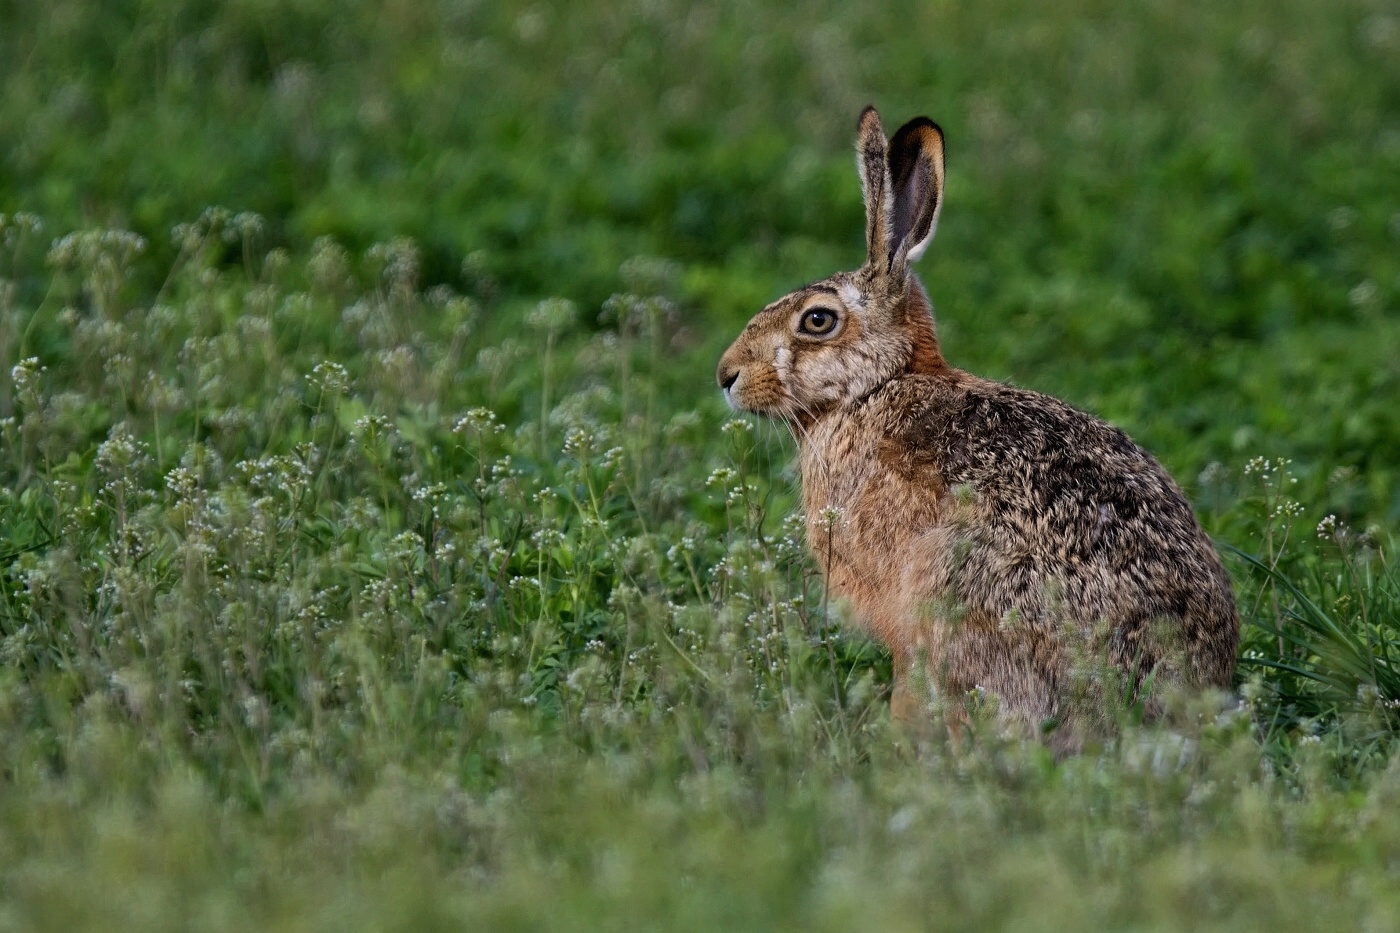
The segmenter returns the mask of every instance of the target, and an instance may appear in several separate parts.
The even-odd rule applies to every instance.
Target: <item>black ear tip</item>
[[[910,134],[920,129],[927,128],[934,130],[941,138],[944,134],[940,126],[930,118],[926,116],[917,116],[907,122],[898,130],[896,135],[903,135]]]

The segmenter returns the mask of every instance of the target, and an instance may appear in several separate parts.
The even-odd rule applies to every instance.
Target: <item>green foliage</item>
[[[0,3],[0,133],[0,383],[0,930],[39,928],[990,928],[1391,929],[1397,922],[1400,583],[1394,563],[1399,489],[1400,18],[1383,2],[850,4],[234,2]],[[888,721],[888,660],[827,607],[795,521],[790,441],[777,426],[730,419],[712,383],[713,360],[749,314],[788,287],[860,260],[860,197],[849,149],[855,113],[872,98],[893,122],[928,111],[950,135],[949,203],[924,271],[949,357],[973,371],[1055,392],[1128,428],[1178,474],[1231,563],[1245,625],[1239,698],[1176,698],[1167,727],[1127,726],[1108,746],[1064,763],[998,734],[989,707],[965,746]]]

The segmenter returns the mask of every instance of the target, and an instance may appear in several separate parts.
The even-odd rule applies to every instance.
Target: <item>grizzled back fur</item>
[[[1153,458],[1119,430],[1052,397],[983,380],[947,365],[937,339],[931,307],[911,266],[932,239],[943,203],[943,132],[928,118],[913,119],[887,141],[874,108],[865,109],[858,124],[857,155],[867,213],[865,264],[787,294],[758,313],[720,360],[717,378],[731,406],[788,421],[799,438],[804,510],[828,588],[847,602],[858,624],[885,643],[895,656],[895,715],[916,718],[925,698],[917,685],[931,683],[955,725],[969,691],[995,695],[1004,721],[1049,734],[1052,746],[1067,751],[1104,726],[1105,677],[1130,696],[1150,685],[1229,688],[1237,655],[1238,621],[1228,577],[1179,487]]]

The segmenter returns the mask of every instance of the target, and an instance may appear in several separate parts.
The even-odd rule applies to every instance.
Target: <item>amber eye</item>
[[[799,329],[802,333],[815,336],[826,336],[833,332],[838,322],[838,317],[835,311],[825,308],[814,308],[805,312],[801,319]]]

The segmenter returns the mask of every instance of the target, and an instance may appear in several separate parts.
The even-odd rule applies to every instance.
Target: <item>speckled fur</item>
[[[758,313],[720,361],[718,378],[733,406],[786,420],[797,430],[808,540],[833,594],[846,600],[859,624],[889,647],[895,663],[894,713],[907,719],[919,715],[918,684],[932,686],[956,723],[969,690],[993,694],[1004,721],[1048,734],[1052,747],[1068,751],[1107,726],[1104,698],[1138,696],[1144,684],[1229,688],[1237,652],[1238,622],[1229,579],[1179,487],[1155,460],[1121,431],[1050,396],[990,382],[948,366],[940,352],[930,305],[908,262],[931,237],[942,201],[942,134],[929,120],[911,121],[887,144],[876,113],[869,107],[861,116],[857,149],[867,207],[867,263],[786,296]],[[835,333],[816,340],[797,330],[803,314],[816,306],[840,313]]]

